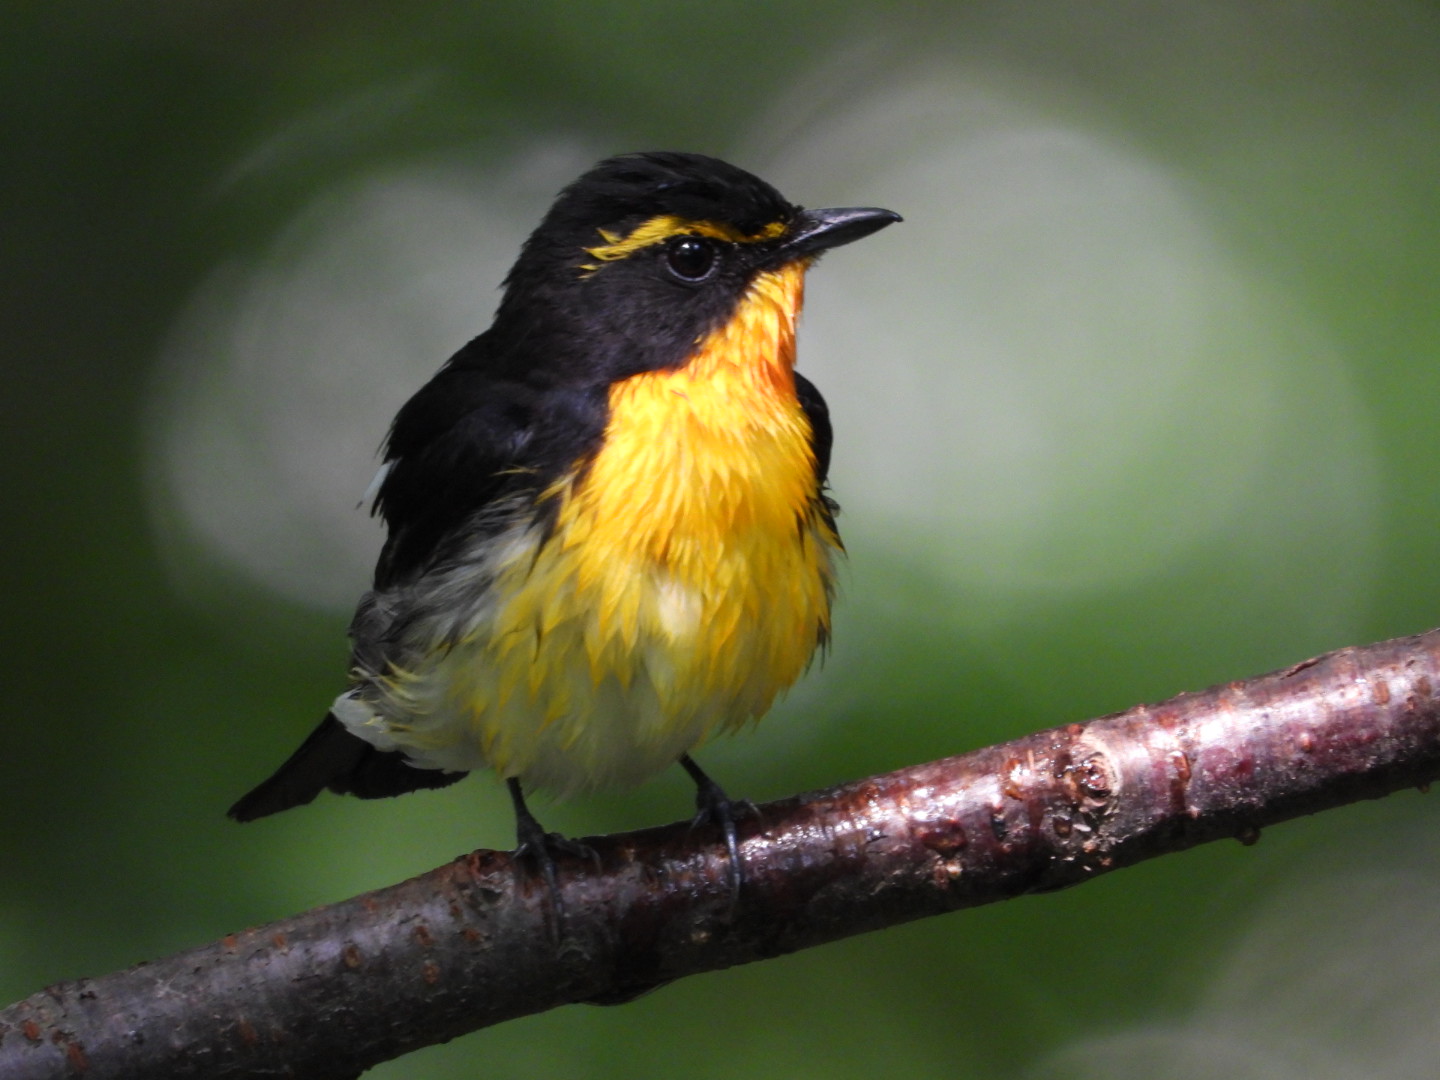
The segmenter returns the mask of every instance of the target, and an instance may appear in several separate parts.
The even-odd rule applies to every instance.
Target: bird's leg
[[[720,828],[724,836],[729,857],[728,872],[732,909],[737,904],[743,879],[743,868],[739,857],[736,826],[737,815],[743,813],[759,817],[755,805],[748,800],[730,800],[719,785],[707,775],[689,755],[680,756],[679,762],[697,785],[696,802],[698,811],[691,826],[712,823]]]
[[[531,859],[538,867],[544,879],[551,901],[557,924],[564,927],[564,907],[558,887],[557,875],[553,852],[557,851],[594,861],[599,868],[599,856],[593,848],[555,833],[547,833],[527,807],[518,778],[512,777],[506,781],[515,811],[517,844],[514,853],[515,860]]]

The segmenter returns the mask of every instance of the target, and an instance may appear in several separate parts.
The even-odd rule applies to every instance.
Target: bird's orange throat
[[[642,373],[614,384],[609,395],[610,417],[600,451],[567,493],[561,516],[570,527],[587,518],[612,535],[607,542],[668,567],[713,556],[749,533],[792,533],[812,508],[817,486],[809,423],[795,395],[795,325],[803,299],[804,265],[793,264],[757,277],[729,321],[699,342],[693,356],[680,368]]]

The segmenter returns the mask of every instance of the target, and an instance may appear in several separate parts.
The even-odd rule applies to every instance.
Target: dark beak
[[[777,253],[785,261],[812,255],[859,240],[889,225],[903,220],[899,214],[885,209],[864,207],[860,208],[836,208],[804,210],[798,214]]]

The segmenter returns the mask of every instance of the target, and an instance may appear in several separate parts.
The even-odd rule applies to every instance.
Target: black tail
[[[334,716],[329,714],[275,773],[235,803],[227,813],[235,821],[246,822],[310,802],[324,789],[369,799],[392,796],[420,789],[443,787],[460,780],[466,773],[418,768],[407,763],[400,752],[380,750],[346,729]]]

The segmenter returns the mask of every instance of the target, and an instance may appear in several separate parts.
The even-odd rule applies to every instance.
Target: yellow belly
[[[601,449],[589,462],[545,493],[556,515],[548,537],[526,525],[489,541],[460,571],[484,582],[446,648],[407,649],[407,660],[379,681],[380,697],[341,698],[336,715],[379,746],[402,749],[419,766],[468,770],[484,766],[562,794],[643,780],[716,732],[757,718],[802,674],[829,627],[833,559],[840,546],[820,503],[809,424],[794,395],[793,318],[799,303],[799,267],[763,276],[728,327],[705,341],[683,369],[637,375],[611,387],[609,422]],[[438,581],[435,591],[453,605],[465,585]]]

